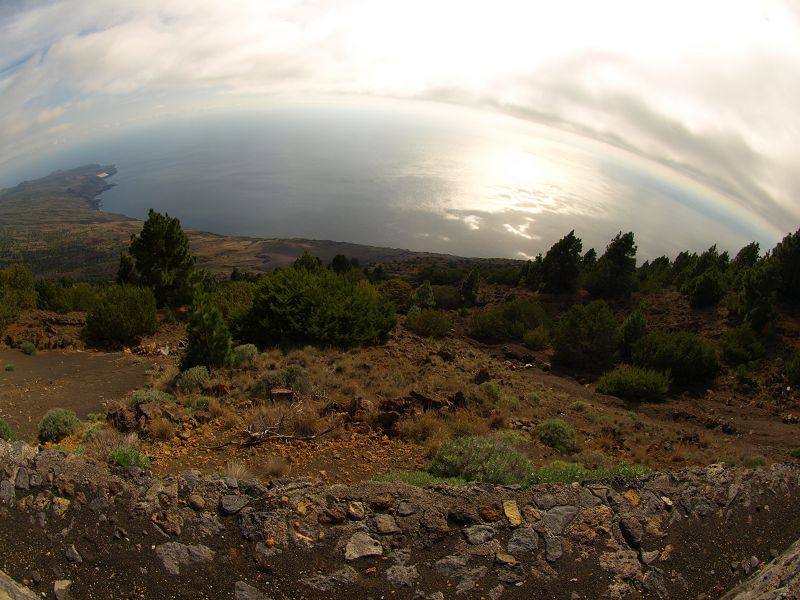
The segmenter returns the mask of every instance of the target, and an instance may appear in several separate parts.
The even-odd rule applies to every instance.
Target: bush
[[[156,333],[158,326],[155,298],[151,290],[129,285],[113,285],[100,292],[86,319],[86,334],[89,339],[99,344],[130,343],[136,341],[139,337]]]
[[[378,340],[385,340],[396,322],[392,303],[380,294],[367,281],[355,283],[328,270],[313,273],[302,269],[286,269],[274,273],[264,279],[259,289],[253,306],[246,318],[246,323],[241,336],[262,347],[282,343],[318,342],[343,346],[369,343]]]
[[[150,460],[143,454],[134,448],[129,446],[123,446],[112,450],[109,454],[108,461],[110,464],[122,467],[137,467],[143,469],[150,469]]]
[[[42,442],[58,442],[74,433],[80,425],[80,421],[77,416],[73,411],[61,408],[54,408],[47,412],[38,425],[38,439]]]
[[[536,469],[528,479],[527,485],[533,485],[545,483],[571,483],[591,480],[615,478],[628,479],[637,479],[645,476],[650,473],[650,469],[646,466],[623,463],[604,469],[588,469],[580,464],[555,461],[549,465]]]
[[[9,363],[5,365],[4,370],[7,372],[14,372],[15,370],[15,365],[11,363]]]
[[[495,307],[491,309],[473,314],[470,323],[471,335],[478,339],[488,341],[506,341],[511,340],[522,341],[525,333],[542,325],[547,326],[549,322],[549,318],[539,303],[522,300],[514,300]]]
[[[688,282],[684,289],[689,298],[690,305],[694,308],[700,308],[716,306],[726,293],[722,283],[722,278],[716,270],[705,272]]]
[[[645,334],[647,326],[647,320],[645,315],[643,306],[639,306],[628,315],[620,327],[619,336],[620,347],[623,355],[629,360],[633,347]]]
[[[597,384],[597,391],[606,394],[617,396],[625,399],[639,401],[654,401],[663,400],[669,389],[671,381],[668,375],[654,370],[625,365],[618,368],[604,375]]]
[[[476,269],[472,269],[462,283],[461,288],[461,296],[465,305],[469,306],[473,306],[477,300],[480,276],[479,273]],[[518,274],[512,284],[514,286],[519,279]]]
[[[443,337],[450,331],[450,321],[446,314],[440,311],[429,309],[425,309],[421,310],[415,307],[410,310],[406,322],[406,326],[414,332],[423,337]]]
[[[795,458],[800,459],[800,447],[793,449],[789,451],[789,455],[793,458]]]
[[[544,444],[557,450],[562,453],[574,451],[576,447],[576,436],[574,428],[568,423],[562,419],[554,418],[545,420],[536,427],[536,433],[539,438]]]
[[[749,362],[763,358],[765,350],[763,344],[759,341],[758,337],[750,324],[746,323],[735,328],[726,331],[720,338],[720,344],[722,351],[722,355],[727,362],[735,365]]]
[[[21,311],[36,307],[36,291],[31,271],[25,267],[17,265],[4,269],[0,269],[0,333],[4,330],[7,326],[17,318]]]
[[[378,288],[381,294],[391,301],[398,312],[404,313],[408,311],[412,304],[413,287],[407,281],[397,278],[393,278],[379,284]]]
[[[234,329],[240,322],[252,305],[259,285],[255,281],[237,280],[233,281],[223,282],[211,295],[211,302],[220,312],[225,320]]]
[[[23,341],[20,347],[23,353],[27,355],[35,355],[37,352],[37,348],[35,344],[29,341]]]
[[[213,367],[222,367],[231,365],[236,360],[232,348],[231,334],[220,313],[205,297],[199,296],[191,308],[187,327],[188,345],[181,362],[181,368],[185,370],[196,366]]]
[[[258,355],[258,348],[253,344],[242,344],[244,345],[239,345],[233,348],[236,364],[241,365],[253,365]]]
[[[586,288],[593,296],[605,298],[622,297],[628,297],[633,288],[636,265],[636,252],[637,248],[634,242],[634,234],[630,232],[624,234],[620,233],[611,240],[605,252],[593,266],[587,277]]]
[[[602,368],[611,364],[617,345],[617,324],[612,312],[604,301],[596,300],[585,306],[575,305],[567,311],[556,325],[553,343],[555,350],[555,360],[563,364],[584,368]]]
[[[427,467],[427,471],[436,477],[457,477],[465,480],[507,485],[523,483],[531,472],[531,465],[527,458],[509,446],[496,440],[467,436],[453,439],[442,445]]]
[[[207,385],[210,379],[210,375],[208,369],[204,366],[194,366],[178,374],[175,381],[175,386],[182,391],[186,392],[201,389]]]
[[[309,392],[311,388],[310,378],[307,371],[301,365],[289,365],[282,371],[272,371],[261,378],[253,387],[250,392],[251,396],[259,398],[268,398],[273,388],[287,388],[292,390],[299,395],[303,395]]]
[[[800,387],[800,351],[794,353],[794,355],[787,367],[786,373],[790,384],[794,387]]]
[[[581,261],[582,241],[574,235],[574,229],[557,242],[548,250],[541,263],[541,280],[544,291],[555,292],[575,289],[577,282]]]
[[[773,251],[773,255],[777,268],[780,280],[780,285],[779,290],[782,296],[787,300],[797,305],[800,301],[800,229],[794,233],[786,235]]]
[[[675,381],[685,383],[713,378],[717,373],[719,365],[715,351],[698,336],[692,333],[682,331],[674,332],[656,331],[645,336],[634,346],[633,355],[633,362],[638,366],[645,367],[664,372],[668,372]]]
[[[16,435],[8,423],[4,420],[0,418],[0,439],[8,442],[16,440]]]
[[[780,281],[776,261],[768,259],[758,260],[754,266],[746,269],[741,272],[738,279],[738,293],[736,297],[736,304],[738,315],[743,321],[751,324],[755,330],[761,331],[774,317],[774,301]]]
[[[462,305],[461,291],[456,287],[447,285],[434,285],[431,286],[435,300],[435,307],[441,309],[455,309]]]
[[[529,348],[533,350],[542,350],[548,347],[550,343],[550,331],[545,325],[540,325],[535,328],[527,330],[523,336],[523,343]]]

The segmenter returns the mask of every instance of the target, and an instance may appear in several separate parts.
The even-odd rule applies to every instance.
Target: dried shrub
[[[171,421],[164,417],[159,417],[154,419],[150,422],[148,427],[149,431],[149,435],[152,439],[165,441],[173,438],[175,434],[175,427]]]

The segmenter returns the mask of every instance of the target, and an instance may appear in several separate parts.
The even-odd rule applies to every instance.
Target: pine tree
[[[461,292],[462,299],[467,306],[472,306],[476,303],[479,284],[479,273],[476,269],[472,269],[462,283]]]
[[[185,370],[194,366],[219,367],[227,366],[233,363],[234,357],[230,332],[219,310],[210,302],[206,296],[201,296],[196,299],[190,312],[187,328],[188,342],[188,347],[181,364],[181,369]]]

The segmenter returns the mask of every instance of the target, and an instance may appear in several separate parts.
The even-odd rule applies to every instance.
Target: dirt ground
[[[0,349],[0,416],[12,426],[21,438],[30,441],[35,439],[38,421],[50,409],[56,407],[68,408],[75,411],[82,420],[90,413],[102,411],[104,402],[122,398],[131,391],[142,386],[150,380],[148,373],[153,364],[149,360],[128,354],[81,351],[41,351],[31,357],[16,349]],[[8,365],[13,365],[13,370],[9,370]]]

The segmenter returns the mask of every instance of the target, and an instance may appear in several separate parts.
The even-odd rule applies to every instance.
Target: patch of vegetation
[[[461,285],[461,298],[466,306],[472,306],[476,303],[477,299],[480,280],[480,275],[477,269],[472,269],[464,279]]]
[[[236,364],[240,366],[253,366],[258,356],[258,348],[253,344],[243,344],[234,347],[233,350]]]
[[[3,440],[9,442],[16,440],[16,434],[8,423],[4,420],[0,418],[0,440]]]
[[[37,305],[39,309],[62,313],[73,311],[87,312],[94,304],[100,288],[96,285],[85,283],[72,283],[65,281],[39,280],[35,284],[37,295]]]
[[[382,295],[392,302],[396,311],[403,313],[407,312],[412,305],[412,299],[413,289],[410,283],[400,278],[393,278],[382,282],[378,285],[378,289]]]
[[[780,283],[779,292],[785,299],[797,305],[800,300],[800,229],[794,233],[786,235],[773,251],[773,256],[778,272],[780,279]]]
[[[532,350],[543,350],[549,346],[551,337],[549,328],[543,325],[540,325],[535,328],[527,330],[523,335],[523,344]]]
[[[128,404],[130,408],[135,410],[140,404],[143,404],[153,402],[160,404],[174,402],[176,398],[171,394],[158,390],[136,390],[129,399]]]
[[[786,368],[786,374],[790,384],[794,387],[800,387],[800,351],[796,351]]]
[[[204,388],[210,382],[210,375],[208,369],[204,366],[194,366],[178,374],[175,381],[175,386],[182,391],[187,392]]]
[[[158,327],[155,298],[151,290],[129,285],[114,285],[104,289],[99,293],[96,301],[86,318],[86,335],[91,341],[101,344],[112,344],[117,343],[126,344],[135,342],[138,338],[155,333]]]
[[[716,306],[725,295],[725,290],[722,280],[722,276],[715,270],[710,270],[701,274],[687,283],[683,288],[689,299],[690,305],[694,308],[702,308]]]
[[[526,431],[509,429],[503,429],[492,434],[492,437],[510,446],[525,446],[531,442],[530,434]]]
[[[705,380],[715,376],[719,368],[716,352],[696,334],[684,331],[674,332],[656,331],[648,334],[635,344],[632,356],[635,365],[669,373],[675,381],[685,383]]]
[[[285,388],[290,389],[301,396],[307,394],[311,389],[311,381],[308,373],[305,368],[300,365],[293,364],[288,366],[281,371],[273,371],[266,374],[252,387],[250,392],[251,396],[259,398],[269,398],[272,388]]]
[[[598,259],[589,272],[586,279],[585,287],[594,297],[603,298],[628,297],[633,289],[636,266],[636,254],[637,248],[634,242],[634,234],[630,232],[625,233],[619,232],[611,241],[607,247],[605,253]]]
[[[15,370],[15,365],[11,363],[9,363],[5,365],[4,370],[7,372],[14,372]]]
[[[576,449],[576,434],[573,426],[561,419],[556,418],[552,418],[544,421],[537,426],[535,431],[540,440],[546,445],[557,450],[562,453],[571,452]]]
[[[187,327],[188,346],[181,362],[181,368],[184,370],[199,366],[212,368],[230,366],[235,362],[230,331],[218,309],[204,296],[198,295],[190,312]]]
[[[559,461],[555,461],[549,465],[534,470],[527,481],[527,485],[533,485],[547,483],[571,483],[602,479],[619,478],[628,480],[642,478],[650,473],[650,469],[646,466],[623,463],[604,469],[589,469],[582,464]]]
[[[201,411],[205,411],[209,409],[209,405],[212,398],[204,396],[198,396],[189,398],[184,401],[184,405],[188,408],[194,410]]]
[[[767,462],[765,458],[761,456],[747,455],[740,457],[732,455],[724,455],[719,458],[719,462],[720,462],[729,466],[738,467],[742,467],[750,469],[757,469],[766,466]]]
[[[602,368],[611,364],[617,345],[617,324],[612,312],[605,301],[598,300],[585,305],[575,305],[568,310],[556,324],[553,344],[555,351],[554,359],[563,364],[583,368]]]
[[[541,274],[542,290],[549,292],[554,292],[574,290],[577,284],[581,261],[582,241],[576,237],[573,230],[557,242],[548,250],[541,263]]]
[[[425,337],[444,337],[450,331],[450,321],[446,314],[440,311],[432,309],[421,309],[414,307],[408,313],[406,321],[406,325],[410,330],[419,335]]]
[[[369,343],[386,338],[396,322],[393,305],[370,284],[364,281],[356,283],[327,270],[314,273],[301,269],[285,269],[273,273],[263,279],[252,307],[245,320],[246,324],[241,333],[242,337],[262,347],[278,344],[315,342],[345,346]]]
[[[539,303],[522,300],[513,300],[488,310],[474,313],[470,321],[470,331],[472,336],[478,339],[488,341],[506,341],[511,340],[522,341],[526,332],[540,327],[549,325],[549,317]]]
[[[447,285],[431,285],[435,301],[435,307],[439,309],[454,309],[462,305],[461,293],[458,287]]]
[[[793,458],[800,459],[800,447],[793,449],[789,451],[789,455]]]
[[[633,347],[646,333],[647,325],[647,320],[645,314],[645,307],[641,304],[627,316],[620,327],[619,334],[619,343],[622,354],[626,359],[630,359]]]
[[[750,362],[764,357],[765,349],[753,328],[748,322],[735,328],[725,331],[720,338],[720,345],[723,357],[728,363],[736,365]]]
[[[131,446],[123,446],[113,449],[108,456],[108,463],[114,465],[122,467],[137,467],[145,470],[150,468],[150,462],[149,458]]]
[[[670,387],[671,379],[667,374],[650,369],[633,366],[623,365],[604,375],[597,384],[597,391],[629,400],[640,401],[659,401],[664,399]]]
[[[525,481],[532,469],[530,463],[526,457],[506,444],[499,441],[485,438],[467,436],[453,439],[442,445],[425,470],[437,477],[455,477],[470,481],[477,481],[498,484],[519,484]]]
[[[424,487],[430,484],[437,483],[442,483],[454,486],[464,485],[467,480],[457,477],[438,477],[426,471],[412,470],[401,470],[397,471],[391,471],[376,478],[376,481],[389,482],[398,482],[417,487]]]
[[[49,409],[38,425],[38,439],[42,442],[51,442],[56,443],[76,432],[81,422],[75,413],[71,410],[60,408]]]
[[[21,344],[20,348],[24,354],[31,356],[37,354],[37,348],[35,344],[29,341],[25,341]]]
[[[0,270],[0,333],[16,319],[23,310],[31,309],[36,307],[36,292],[33,277],[29,269],[23,266],[17,265]]]

